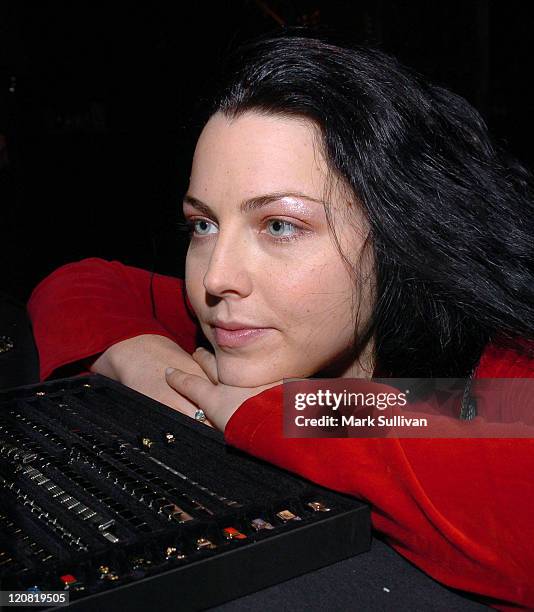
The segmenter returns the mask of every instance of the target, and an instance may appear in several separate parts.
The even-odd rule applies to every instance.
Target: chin
[[[275,382],[281,381],[285,378],[305,377],[307,375],[300,373],[296,373],[294,368],[280,367],[268,365],[269,360],[262,357],[260,362],[256,363],[249,357],[234,357],[219,353],[216,357],[217,363],[218,378],[221,383],[228,385],[240,387],[257,387]]]
[[[231,363],[228,359],[217,360],[218,377],[220,382],[227,385],[241,387],[257,387],[280,380],[282,378],[265,371],[265,368],[249,366],[244,367],[240,364]],[[230,360],[234,362],[237,360]]]

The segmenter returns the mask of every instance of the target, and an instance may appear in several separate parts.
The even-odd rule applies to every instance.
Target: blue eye
[[[271,235],[276,238],[283,238],[287,239],[293,237],[295,233],[296,227],[295,225],[287,221],[279,219],[273,219],[268,221],[268,225],[274,230]],[[289,229],[289,230],[294,230],[289,233],[284,231]]]
[[[193,232],[201,236],[209,234],[213,232],[209,232],[210,226],[215,227],[210,222],[204,219],[199,219],[190,222],[190,226]]]
[[[286,220],[274,218],[266,221],[264,224],[268,229],[268,236],[272,241],[281,243],[291,241],[300,238],[304,232],[296,225]],[[204,218],[188,219],[183,225],[188,232],[190,238],[200,238],[210,236],[218,233],[218,229],[216,225],[210,221]]]

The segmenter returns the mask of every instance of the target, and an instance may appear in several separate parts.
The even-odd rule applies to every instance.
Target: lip
[[[247,345],[266,335],[272,328],[244,327],[237,327],[234,329],[230,329],[226,327],[221,327],[216,324],[213,328],[216,342],[219,347],[239,347]],[[225,326],[232,325],[224,323]],[[238,324],[231,324],[235,326]]]
[[[248,329],[246,330],[255,329],[265,329],[265,328],[244,322],[232,321],[225,321],[216,319],[210,323],[212,327],[232,331],[241,330]]]

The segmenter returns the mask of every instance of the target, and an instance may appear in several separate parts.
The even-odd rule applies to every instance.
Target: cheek
[[[196,256],[190,256],[188,252],[186,259],[185,270],[185,284],[188,297],[195,311],[198,316],[198,310],[203,302],[205,291],[203,282],[205,273],[205,267],[201,259]]]
[[[327,261],[293,275],[288,275],[284,283],[279,283],[277,291],[272,292],[277,305],[277,309],[287,321],[295,326],[295,330],[316,337],[324,334],[337,327],[344,328],[352,318],[352,289],[351,280],[345,268],[336,261]]]

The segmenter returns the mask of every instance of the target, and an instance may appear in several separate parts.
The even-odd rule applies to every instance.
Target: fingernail
[[[165,373],[167,376],[171,374],[176,371],[176,369],[171,367],[168,367],[165,371]]]

